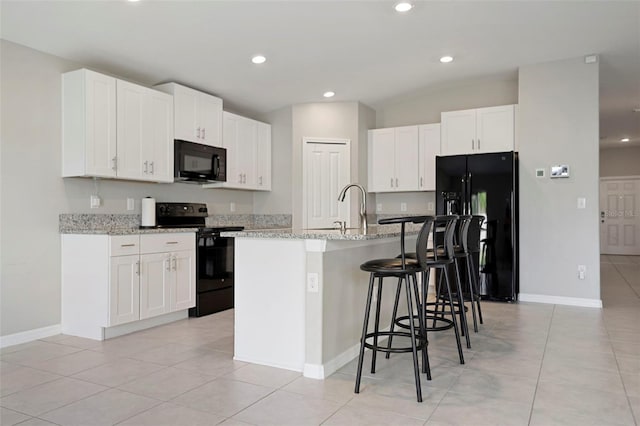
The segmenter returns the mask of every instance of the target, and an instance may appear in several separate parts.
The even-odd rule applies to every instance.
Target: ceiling
[[[499,75],[516,75],[519,66],[598,53],[600,62],[600,118],[601,147],[621,146],[620,138],[631,137],[630,145],[640,146],[640,114],[631,111],[640,107],[640,1],[469,1],[414,1],[415,9],[402,15],[393,10],[394,2],[383,0],[357,1],[243,1],[174,1],[144,0],[134,3],[123,0],[103,1],[1,1],[1,38],[133,80],[149,83],[176,81],[216,94],[231,108],[256,114],[292,104],[323,101],[322,93],[330,89],[337,94],[331,101],[360,101],[378,109],[387,102],[426,88],[453,84],[467,80]],[[250,58],[257,53],[267,56],[266,64],[252,65]],[[455,57],[454,63],[440,64],[439,58],[447,53]]]

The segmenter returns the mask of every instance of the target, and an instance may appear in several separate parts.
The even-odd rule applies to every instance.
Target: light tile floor
[[[0,425],[223,425],[357,425],[380,424],[415,425],[631,425],[640,423],[640,257],[602,256],[602,310],[542,304],[483,304],[485,323],[472,338],[473,349],[465,351],[466,365],[459,365],[451,332],[430,334],[430,353],[433,381],[422,380],[424,403],[416,403],[410,354],[393,355],[389,361],[380,356],[376,375],[365,372],[360,395],[354,394],[355,360],[323,382],[305,378],[298,373],[233,361],[233,311],[197,319],[190,319],[103,342],[97,342],[63,335],[2,349],[0,367]]]

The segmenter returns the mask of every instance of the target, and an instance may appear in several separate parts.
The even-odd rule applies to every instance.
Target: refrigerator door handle
[[[472,198],[471,186],[472,182],[472,176],[471,172],[468,172],[467,181],[467,186],[466,195],[467,193],[466,204],[467,208],[465,214],[470,215],[472,214],[471,202]]]

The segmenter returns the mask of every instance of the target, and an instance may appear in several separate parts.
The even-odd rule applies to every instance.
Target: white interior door
[[[347,221],[347,226],[350,226],[350,199],[348,193],[344,202],[338,202],[338,196],[342,188],[350,183],[350,146],[348,140],[320,140],[310,139],[304,141],[303,182],[304,187],[303,200],[303,228],[324,228],[333,227],[334,221]]]
[[[628,179],[626,180],[603,180],[600,184],[600,204],[601,254],[634,255],[640,255],[640,179]]]

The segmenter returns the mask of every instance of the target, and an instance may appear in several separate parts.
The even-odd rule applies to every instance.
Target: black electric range
[[[198,317],[233,308],[234,304],[234,239],[220,236],[220,232],[244,230],[243,226],[228,226],[206,227],[206,219],[208,212],[206,204],[200,203],[156,203],[156,223],[159,228],[197,228],[196,237],[196,307],[189,309],[189,315]]]

